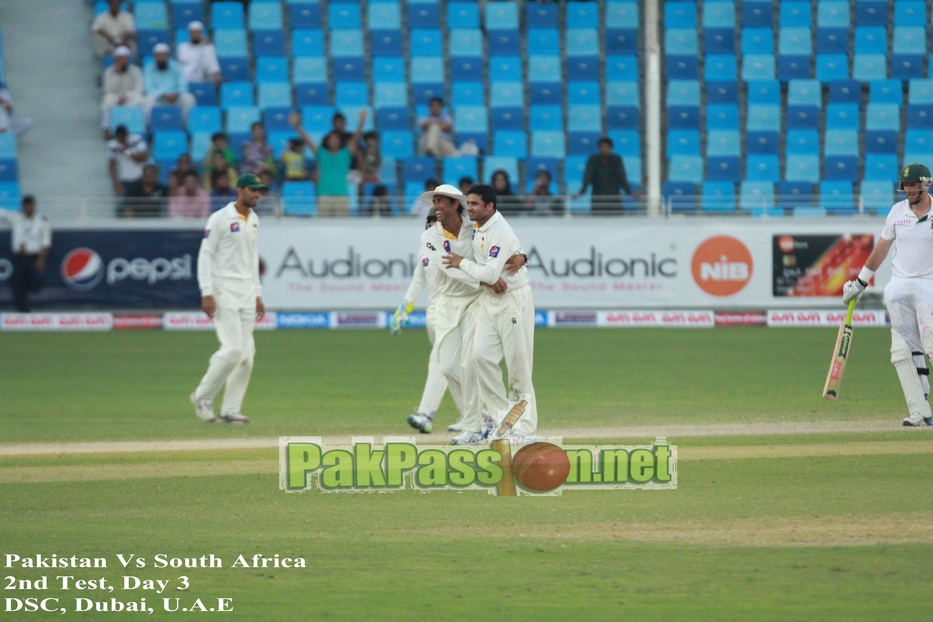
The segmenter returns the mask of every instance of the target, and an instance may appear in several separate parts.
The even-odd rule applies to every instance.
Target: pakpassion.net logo
[[[280,489],[290,493],[316,489],[322,492],[392,492],[406,489],[427,492],[439,490],[484,490],[493,495],[503,496],[560,494],[564,490],[677,489],[677,448],[661,436],[651,445],[563,445],[562,438],[545,438],[540,442],[512,448],[508,440],[495,441],[489,445],[459,446],[417,446],[414,437],[384,437],[382,444],[378,446],[371,437],[355,437],[349,445],[326,445],[321,437],[280,437]]]

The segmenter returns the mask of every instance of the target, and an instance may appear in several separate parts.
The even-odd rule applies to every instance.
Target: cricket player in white
[[[202,297],[202,310],[215,320],[215,328],[221,347],[211,358],[207,372],[190,398],[200,419],[210,422],[216,421],[212,401],[226,383],[219,419],[231,423],[248,423],[249,419],[240,412],[253,367],[255,345],[253,336],[255,321],[264,317],[265,309],[260,296],[259,263],[257,244],[259,224],[257,215],[252,211],[266,187],[255,174],[243,174],[237,180],[237,200],[211,215],[208,220],[198,257],[197,274]]]
[[[459,269],[480,282],[495,283],[502,279],[506,286],[504,293],[495,289],[484,289],[477,302],[473,341],[464,350],[464,360],[472,362],[472,370],[464,370],[464,384],[475,381],[479,387],[484,410],[502,415],[521,401],[526,401],[525,413],[512,430],[512,444],[536,443],[537,415],[535,392],[532,381],[534,335],[534,308],[527,270],[524,266],[512,276],[504,271],[506,259],[521,251],[521,246],[511,227],[496,209],[496,194],[492,187],[485,184],[473,184],[467,193],[467,210],[474,227],[472,250],[474,259],[450,251],[443,259],[446,266]],[[463,424],[463,444],[478,443],[479,421],[468,416],[479,410],[468,403]],[[502,375],[499,363],[504,356],[508,370],[509,384],[506,401],[503,391]]]
[[[412,281],[403,299],[402,303],[390,319],[390,329],[393,335],[400,333],[401,323],[408,323],[408,316],[414,308],[414,304],[426,289],[428,294],[428,302],[426,312],[426,327],[432,350],[429,360],[428,373],[420,404],[413,414],[408,416],[407,421],[411,426],[423,433],[430,433],[433,428],[433,421],[444,395],[448,388],[448,383],[434,349],[436,333],[434,323],[434,317],[438,300],[436,281],[437,266],[429,260],[425,252],[421,250],[422,244],[418,243],[420,256],[413,275]],[[437,215],[432,211],[426,218],[426,230],[437,222]],[[459,431],[461,427],[459,421],[448,426],[448,431]],[[459,411],[461,409],[458,395],[454,399]]]
[[[914,163],[903,168],[899,181],[907,199],[893,206],[886,220],[882,234],[855,281],[846,282],[843,289],[843,302],[847,304],[850,300],[859,298],[893,246],[892,277],[884,290],[884,300],[889,313],[892,327],[891,360],[895,368],[906,399],[909,416],[903,420],[903,425],[915,427],[933,425],[933,418],[928,400],[929,391],[928,372],[924,359],[924,354],[933,359],[933,223],[931,209],[933,202],[928,191],[931,183],[931,172],[924,164]]]

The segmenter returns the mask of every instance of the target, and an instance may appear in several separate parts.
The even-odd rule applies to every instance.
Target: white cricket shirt
[[[478,281],[461,270],[444,266],[441,258],[446,254],[453,253],[466,257],[472,257],[472,224],[464,218],[459,235],[455,236],[444,229],[441,223],[437,222],[424,232],[421,237],[421,245],[422,251],[429,263],[433,263],[437,269],[435,280],[438,294],[457,297],[474,296],[480,292],[480,286]]]
[[[497,210],[482,226],[475,228],[473,238],[473,260],[464,259],[460,265],[462,270],[482,282],[493,284],[501,277],[512,291],[529,283],[527,268],[523,265],[514,276],[504,272],[504,265],[512,255],[522,252],[521,246],[511,227]]]
[[[202,296],[215,295],[214,279],[228,279],[251,280],[254,285],[256,297],[260,295],[259,268],[259,259],[257,247],[259,224],[257,215],[251,209],[247,218],[242,216],[237,211],[234,202],[230,202],[227,206],[212,214],[208,220],[198,256],[197,267],[198,281]]]
[[[21,211],[5,210],[0,209],[0,218],[11,225],[11,247],[14,254],[24,253],[31,255],[39,254],[43,249],[51,246],[51,227],[46,217],[34,212],[32,218],[27,218]]]
[[[881,237],[893,242],[892,274],[896,277],[907,278],[922,278],[933,279],[933,210],[919,220],[911,209],[908,201],[904,200],[895,204],[887,217]]]
[[[411,283],[403,299],[403,304],[412,303],[416,302],[426,288],[428,292],[428,308],[437,302],[437,293],[436,278],[437,268],[435,263],[431,261],[425,253],[421,251],[419,245],[419,251],[421,255],[416,265]]]

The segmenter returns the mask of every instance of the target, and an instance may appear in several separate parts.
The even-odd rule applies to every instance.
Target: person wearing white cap
[[[178,44],[176,59],[181,63],[184,74],[189,83],[196,82],[213,82],[218,84],[222,81],[219,63],[214,45],[205,37],[203,24],[199,21],[193,21],[188,24],[189,41]]]
[[[107,134],[110,126],[110,111],[115,106],[143,106],[145,102],[143,84],[143,78],[141,70],[131,62],[131,51],[125,46],[120,46],[114,50],[114,64],[106,69],[103,76],[102,127]]]
[[[511,227],[496,209],[497,195],[491,185],[475,184],[467,192],[467,210],[474,229],[472,233],[472,256],[464,255],[455,249],[449,249],[442,259],[445,268],[453,272],[456,267],[472,278],[486,282],[504,282],[506,287],[482,292],[474,308],[473,338],[464,343],[463,354],[465,365],[464,377],[470,382],[476,382],[480,390],[465,394],[468,400],[463,426],[464,444],[475,444],[482,423],[474,414],[478,409],[469,402],[476,398],[482,399],[482,410],[503,414],[513,407],[523,406],[523,414],[513,428],[510,440],[515,445],[536,442],[537,416],[536,398],[532,380],[535,312],[527,270],[524,266],[513,275],[505,270],[506,258],[521,252],[521,246]],[[500,363],[504,356],[509,376],[508,401],[504,399],[502,374]],[[466,369],[472,363],[472,374]]]
[[[195,104],[195,98],[188,90],[188,82],[179,63],[170,57],[171,49],[167,44],[159,42],[153,48],[155,61],[146,65],[143,71],[146,99],[145,104],[147,121],[153,107],[158,106],[180,106],[185,120],[188,112]]]
[[[117,47],[124,46],[130,49],[132,53],[136,53],[136,34],[135,21],[132,14],[121,9],[121,0],[108,0],[108,9],[99,14],[94,20],[91,27],[93,34],[94,51],[97,58],[102,58],[113,53]]]
[[[433,346],[429,368],[429,384],[431,380],[431,368],[439,369],[446,379],[452,398],[462,414],[461,420],[482,422],[482,402],[477,399],[465,399],[465,395],[475,392],[475,384],[468,379],[473,377],[463,358],[464,344],[472,342],[475,314],[472,309],[484,285],[502,288],[500,283],[493,286],[483,283],[460,270],[445,267],[439,259],[445,254],[454,252],[472,257],[472,225],[462,215],[467,197],[452,185],[445,184],[421,195],[421,200],[431,204],[438,221],[421,235],[421,263],[434,267],[434,294],[429,302],[427,317],[428,330]],[[432,410],[423,400],[421,408],[407,418],[408,424],[424,433],[431,433],[436,407]],[[390,322],[393,333],[397,333],[401,322],[407,322],[415,298],[421,293],[413,285]],[[432,392],[444,395],[435,374],[434,387],[425,387],[426,397]],[[524,265],[524,258],[520,256],[513,259],[507,269],[518,270]],[[447,428],[452,431],[460,431],[460,422]],[[501,403],[507,402],[503,390],[500,399]],[[468,413],[467,408],[473,408],[476,412]],[[463,374],[464,368],[468,372],[465,379]]]

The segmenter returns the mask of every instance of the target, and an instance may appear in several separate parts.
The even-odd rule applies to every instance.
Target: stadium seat
[[[838,80],[829,82],[828,99],[828,103],[854,103],[860,105],[862,100],[861,85],[858,81],[850,80]]]
[[[855,27],[854,52],[856,55],[863,54],[872,54],[877,53],[881,50],[887,50],[887,29],[884,27]]]
[[[287,59],[283,57],[256,57],[256,83],[271,82],[289,82],[289,64]]]
[[[848,28],[837,28],[817,27],[816,52],[819,54],[847,54],[849,45],[849,32]]]
[[[411,131],[384,131],[381,136],[381,147],[383,155],[393,157],[397,159],[409,158],[414,155],[414,149],[413,136]]]
[[[455,111],[456,126],[457,132],[476,133],[483,133],[488,132],[488,113],[485,105],[458,105]]]
[[[530,28],[527,34],[527,53],[529,57],[534,56],[546,56],[553,55],[555,51],[560,49],[560,34],[557,28]],[[502,53],[496,50],[497,55]],[[491,53],[495,50],[490,50]]]
[[[846,54],[821,54],[816,55],[816,79],[822,82],[849,80],[848,61]]]
[[[677,155],[700,155],[700,134],[698,130],[669,130],[667,137],[667,150],[668,158]]]
[[[772,28],[770,27],[763,27],[743,28],[741,34],[741,45],[740,47],[742,55],[757,54],[774,54],[774,36]]]
[[[785,179],[789,181],[817,183],[821,180],[820,169],[820,159],[818,155],[787,155],[786,159],[785,174]]]
[[[331,30],[330,53],[331,57],[362,57],[364,49],[362,31],[358,29]]]
[[[580,2],[578,3],[569,3],[565,5],[567,28],[597,28],[599,25],[599,8],[598,4],[590,2]]]
[[[775,78],[775,58],[773,54],[750,54],[744,56],[742,66],[742,79],[746,81],[759,80],[771,80]]]
[[[248,57],[248,48],[246,30],[238,29],[240,30],[214,30],[213,42],[218,57]],[[278,55],[284,55],[284,50],[281,50]]]
[[[607,54],[636,54],[638,49],[637,42],[637,29],[633,28],[607,28],[605,34],[605,46]]]
[[[856,0],[855,13],[855,23],[857,27],[870,26],[879,26],[883,27],[887,26],[888,20],[887,10],[888,6],[887,0]]]
[[[697,10],[696,3],[679,1],[672,1],[664,3],[664,24],[666,28],[694,28],[698,27]]]
[[[457,105],[478,106],[485,106],[485,89],[482,82],[464,81],[456,81],[451,85],[452,99]]]
[[[243,29],[245,25],[245,20],[243,4],[236,2],[213,2],[211,5],[211,27],[213,30],[220,29]]]
[[[293,3],[289,4],[289,21],[291,29],[320,29],[322,25],[321,14],[321,5],[317,2],[312,3]]]
[[[566,151],[565,136],[563,131],[532,130],[531,135],[531,155],[537,157],[547,157],[562,158],[567,156]]]
[[[897,179],[900,168],[897,154],[894,152],[890,153],[866,153],[864,179],[886,181],[890,184],[893,180]]]
[[[598,142],[602,135],[602,132],[569,131],[568,136],[568,146],[567,151],[568,155],[590,155],[594,153],[598,150]]]
[[[902,80],[890,79],[888,80],[877,80],[870,82],[869,97],[869,104],[893,104],[900,108],[903,102],[903,95]]]
[[[416,157],[409,157],[402,160],[402,181],[406,183],[411,182],[423,183],[427,179],[436,177],[435,161],[433,157],[418,156]]]
[[[312,105],[328,105],[330,101],[329,85],[324,82],[303,82],[295,84],[295,95],[296,105],[300,107]]]
[[[233,106],[226,109],[226,124],[225,128],[227,133],[249,133],[251,124],[260,120],[260,111],[258,107],[252,106]]]
[[[181,116],[181,109],[177,106],[156,106],[151,110],[150,117],[150,131],[155,132],[178,130],[184,130],[184,127]]]
[[[864,82],[868,82],[874,80],[888,79],[887,62],[886,54],[860,54],[856,53],[854,58],[852,72],[853,79]]]
[[[874,213],[883,214],[892,207],[895,201],[894,196],[894,184],[890,179],[886,180],[880,180],[864,179],[860,185],[860,198],[861,204],[865,210]]]
[[[313,181],[291,181],[283,184],[281,189],[283,210],[284,214],[292,216],[317,216],[317,208],[316,187]]]
[[[527,134],[523,131],[495,131],[493,143],[495,156],[510,156],[522,159],[528,157],[527,142]]]
[[[492,131],[505,130],[523,130],[525,126],[525,119],[524,108],[519,106],[509,106],[507,107],[494,107],[490,109],[490,123]]]
[[[665,70],[669,79],[698,79],[698,66],[696,54],[692,55],[687,55],[667,56],[665,60]]]
[[[372,29],[369,31],[370,39],[370,49],[371,53],[374,57],[387,56],[401,56],[403,53],[402,31],[395,29]]]
[[[407,72],[405,60],[400,56],[388,56],[384,57],[378,57],[373,59],[372,78],[375,83],[385,82],[390,83],[405,83],[407,80]]]
[[[519,82],[523,80],[522,69],[522,61],[520,56],[491,56],[489,59],[489,70],[490,82],[494,83],[501,82]]]
[[[858,210],[853,195],[853,184],[847,181],[822,181],[819,186],[819,202],[820,206],[830,211],[830,213],[854,213]]]
[[[735,104],[738,100],[738,84],[734,79],[725,81],[709,81],[705,83],[706,91],[707,104]]]
[[[607,55],[605,69],[605,80],[610,81],[639,81],[639,75],[637,57],[633,55]]]
[[[366,79],[365,72],[365,60],[361,57],[333,57],[331,66],[333,79],[338,82],[347,81],[363,81]]]
[[[527,28],[557,28],[559,23],[557,7],[557,3],[525,3],[525,22]],[[476,5],[471,2],[457,2],[448,4],[448,16],[450,16],[453,7],[462,5],[468,7]],[[456,12],[454,14],[462,19],[469,21],[472,17],[465,17]],[[613,26],[613,19],[607,19],[607,26]],[[479,27],[478,14],[476,20],[475,27]],[[607,6],[607,17],[612,14]],[[637,5],[636,7],[636,21],[637,19]]]
[[[204,6],[202,2],[171,2],[172,23],[176,25],[186,25],[192,21],[197,21],[206,22],[204,10]],[[242,20],[236,28],[243,28],[244,25]],[[216,29],[216,26],[211,27]]]
[[[490,85],[490,106],[494,108],[499,107],[524,107],[524,87],[521,81],[504,81],[502,82],[495,82]],[[598,84],[597,86],[597,95],[598,93]]]
[[[401,20],[400,3],[392,2],[369,2],[367,8],[367,22],[369,29],[399,31],[401,28]],[[408,27],[417,27],[410,23]]]
[[[842,103],[831,103],[826,106],[826,117],[825,126],[827,130],[836,129],[847,129],[856,130],[860,129],[860,116],[858,104]]]
[[[274,2],[254,2],[249,6],[248,23],[249,30],[270,30],[281,29],[283,25],[283,17],[281,4]]]
[[[739,119],[738,106],[734,104],[711,104],[707,106],[706,122],[707,120],[707,130],[739,130]]]
[[[443,159],[442,178],[446,180],[458,180],[463,177],[470,177],[474,179],[478,179],[478,158],[474,157],[469,157],[462,156],[458,157],[447,157]],[[513,180],[518,181],[516,176]]]
[[[563,118],[563,110],[561,106],[551,105],[533,105],[530,109],[530,129],[533,131],[537,130],[550,131],[563,131],[564,127]]]
[[[295,57],[307,56],[308,57],[321,57],[325,54],[323,32],[319,30],[309,29],[297,29],[292,32],[292,55]]]
[[[720,156],[739,157],[741,153],[741,148],[739,134],[738,130],[713,130],[707,133],[707,156]]]
[[[270,107],[262,110],[262,118],[264,127],[267,133],[278,132],[288,132],[293,134],[294,130],[288,121],[289,114],[293,111],[291,107]]]
[[[153,133],[153,148],[152,157],[157,161],[176,161],[180,155],[188,152],[188,135],[183,131],[163,131]]]
[[[245,82],[226,82],[221,85],[221,104],[223,108],[227,109],[234,106],[251,106],[255,103],[252,83],[243,81]]]
[[[747,180],[740,183],[739,202],[739,208],[742,210],[747,210],[767,208],[771,208],[775,206],[775,184],[769,181],[755,181]]]
[[[827,155],[824,160],[824,171],[823,178],[826,180],[845,180],[851,182],[857,181],[859,177],[858,172],[858,157],[853,155],[835,155],[831,156]]]
[[[120,125],[124,125],[130,133],[143,133],[146,131],[145,120],[145,116],[142,108],[133,106],[114,106],[111,110],[111,131]]]
[[[774,23],[773,8],[773,3],[768,0],[746,0],[741,3],[742,18],[741,22],[743,30],[750,27],[760,27],[769,26]]]
[[[703,159],[699,156],[675,156],[670,159],[668,169],[669,169],[668,178],[671,181],[690,182],[696,184],[703,182]]]
[[[819,0],[817,4],[817,22],[819,26],[835,28],[849,28],[851,22],[849,0]]]
[[[803,209],[812,208],[813,204],[813,186],[810,182],[792,181],[782,181],[778,183],[777,196],[777,206],[781,208],[790,209]],[[806,212],[799,212],[802,214]]]
[[[376,82],[374,85],[374,93],[373,104],[376,108],[397,107],[408,107],[408,90],[406,85],[401,82]]]
[[[825,140],[824,153],[828,156],[836,156],[857,155],[859,151],[859,136],[857,130],[827,130],[825,133]]]
[[[704,77],[707,82],[712,81],[735,81],[737,76],[737,65],[736,56],[729,54],[715,54],[707,56],[704,71]]]
[[[662,186],[662,196],[665,202],[669,207],[672,213],[685,212],[692,212],[696,211],[696,195],[697,185],[689,182],[682,182],[666,181]]]
[[[253,54],[257,56],[285,56],[285,48],[284,33],[279,30],[258,30],[252,32],[252,46]]]
[[[558,82],[533,82],[529,84],[530,98],[531,105],[540,104],[558,104],[562,103],[562,85]]]
[[[0,159],[0,182],[6,183],[17,182],[18,180],[18,160],[15,158]]]
[[[787,155],[810,155],[819,153],[820,145],[819,135],[816,129],[790,129],[787,133],[785,145],[785,150]]]
[[[327,71],[324,57],[312,57],[300,56],[293,59],[292,77],[295,83],[321,83],[327,81]]]
[[[734,212],[736,208],[735,198],[735,183],[727,181],[706,181],[702,183],[700,202],[701,210],[705,212]]]
[[[369,100],[368,83],[361,81],[346,81],[336,83],[335,106],[339,109],[349,106],[364,106],[369,104]]]
[[[780,169],[779,160],[777,155],[748,155],[746,161],[746,172],[745,179],[753,181],[763,181],[778,182],[780,179]]]
[[[409,117],[408,107],[377,107],[376,116],[377,118],[376,125],[379,131],[393,130],[396,131],[403,131],[411,128]]]
[[[328,25],[330,29],[361,29],[361,10],[360,5],[356,3],[334,2],[328,4]]]
[[[483,56],[483,32],[478,28],[458,28],[450,29],[449,36],[450,57],[479,57]],[[490,44],[490,50],[495,50],[497,54],[506,54],[504,50]]]
[[[747,100],[748,104],[781,105],[781,85],[779,81],[775,80],[757,80],[748,82],[747,87]]]
[[[160,29],[144,29],[140,28],[137,33],[138,48],[145,54],[148,54],[156,44],[163,43],[171,45],[171,36],[168,29],[164,28]]]
[[[809,27],[812,23],[812,7],[809,0],[797,0],[793,1],[785,1],[780,3],[779,22],[781,28],[788,27]]]

